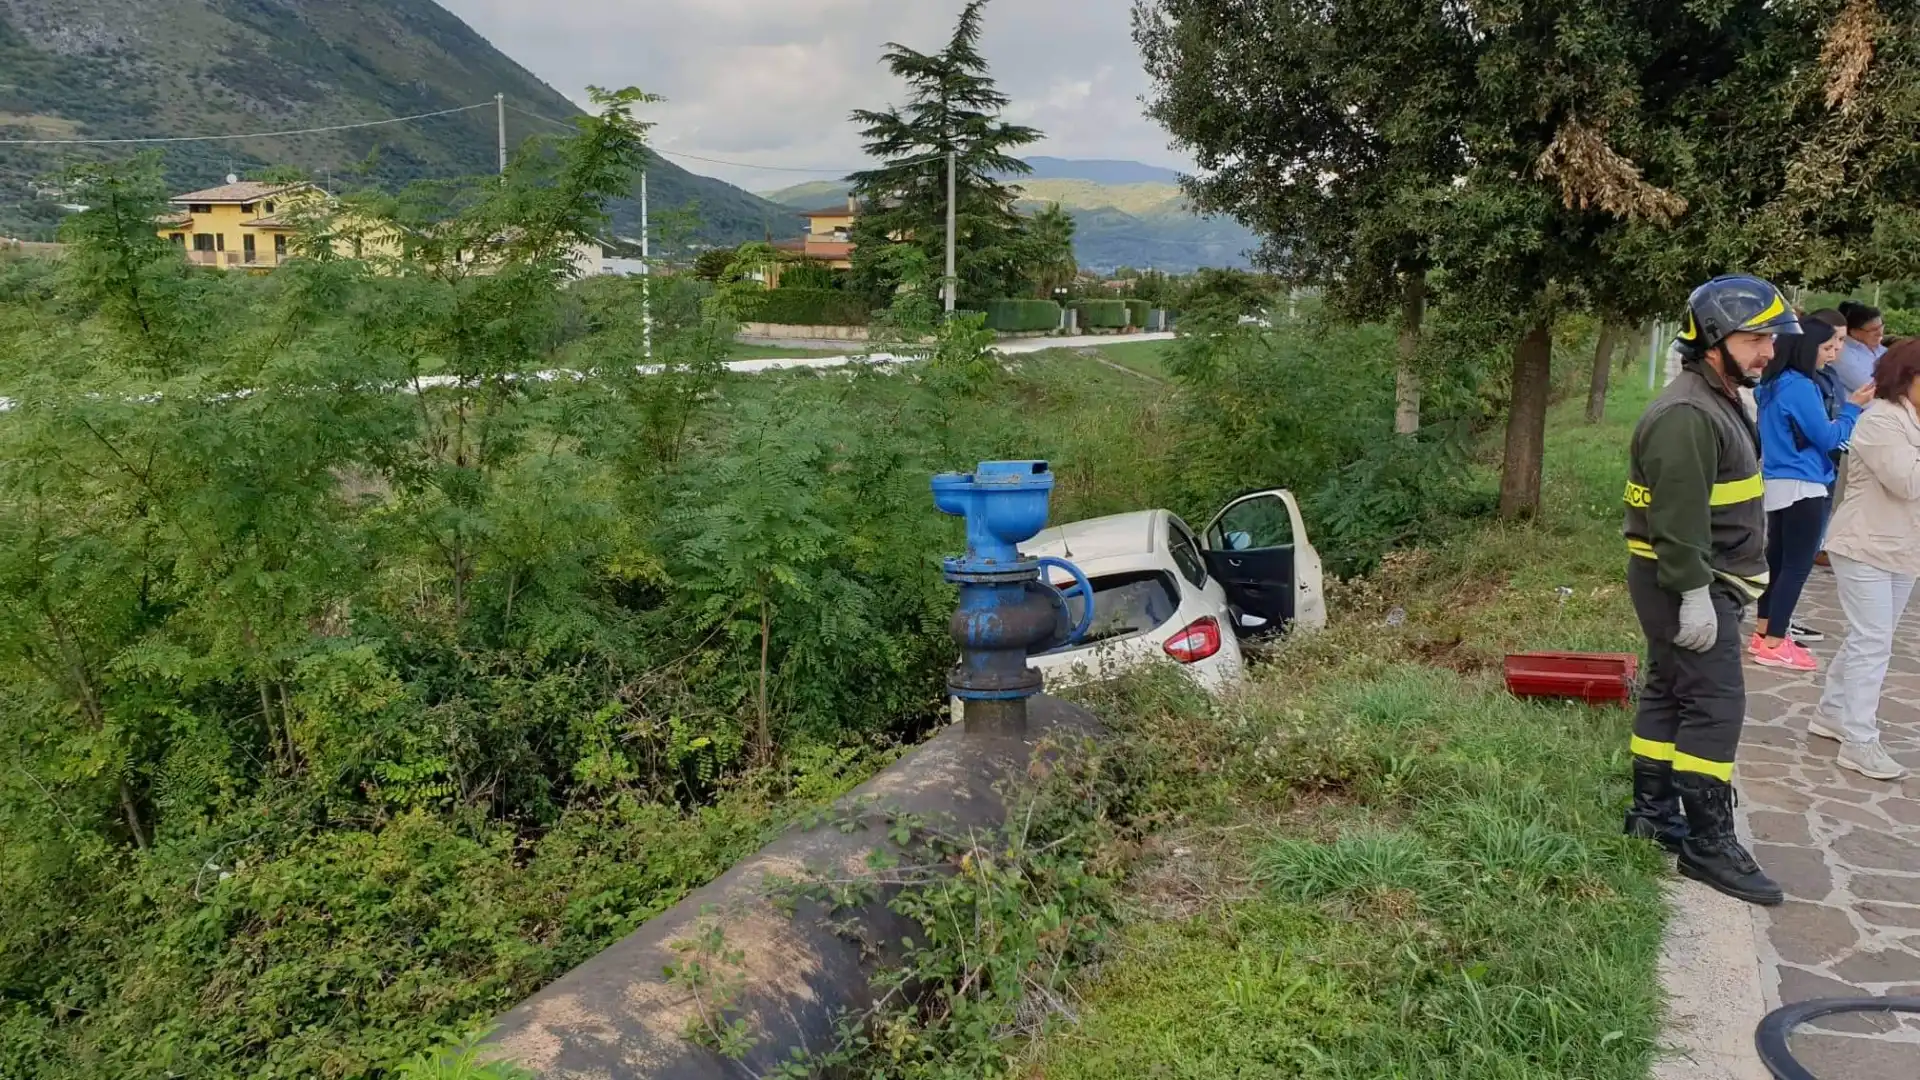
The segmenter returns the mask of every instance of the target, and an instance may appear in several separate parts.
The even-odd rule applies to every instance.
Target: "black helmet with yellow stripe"
[[[1796,334],[1800,332],[1799,323],[1780,291],[1767,280],[1748,275],[1722,275],[1698,287],[1689,297],[1687,321],[1676,342],[1682,349],[1696,356],[1702,356],[1735,333]]]

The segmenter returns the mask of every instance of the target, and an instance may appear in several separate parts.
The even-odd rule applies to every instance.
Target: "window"
[[[1197,541],[1188,529],[1177,519],[1171,519],[1169,525],[1169,547],[1172,556],[1185,578],[1196,587],[1204,587],[1207,580],[1206,565],[1200,553]]]
[[[1288,547],[1293,544],[1291,516],[1285,503],[1278,495],[1267,494],[1249,498],[1231,506],[1208,531],[1207,538],[1209,550],[1261,550]]]
[[[213,208],[211,204],[190,204],[188,208],[190,214],[208,214],[212,213]]]
[[[1094,593],[1094,618],[1081,642],[1083,646],[1153,631],[1174,617],[1180,606],[1180,595],[1172,575],[1154,571],[1145,571],[1090,578]],[[1086,598],[1077,595],[1066,600],[1070,621],[1077,624],[1085,610]]]
[[[185,234],[177,232],[169,234],[169,239],[174,245],[184,247],[185,243]]]
[[[276,212],[276,204],[272,201],[267,201],[264,205],[266,214],[271,215]]]
[[[255,261],[257,257],[256,246],[256,239],[254,234],[244,234],[243,239],[243,249],[245,261],[250,263]]]
[[[285,234],[275,234],[274,239],[274,243],[275,255],[277,259],[285,259],[287,252],[287,239]]]
[[[256,209],[256,204],[250,203],[246,203],[241,206],[241,212],[246,215],[250,216],[254,214]]]
[[[214,234],[215,250],[221,251],[225,251],[224,240],[224,233],[220,234]]]
[[[215,238],[212,234],[196,233],[193,237],[193,247],[195,251],[210,252],[215,250]]]

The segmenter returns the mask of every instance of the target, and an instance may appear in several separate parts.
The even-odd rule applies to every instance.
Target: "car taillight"
[[[1222,642],[1220,625],[1214,617],[1208,616],[1191,623],[1166,642],[1163,649],[1170,657],[1183,664],[1193,663],[1213,656],[1220,650]]]

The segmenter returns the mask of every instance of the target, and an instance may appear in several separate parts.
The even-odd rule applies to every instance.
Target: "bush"
[[[837,326],[865,326],[869,320],[869,309],[865,300],[858,295],[829,289],[783,288],[768,291],[749,306],[742,316],[745,321],[793,325]]]
[[[987,301],[985,305],[988,328],[1002,332],[1050,331],[1060,327],[1061,311],[1060,305],[1050,300],[1028,299],[1001,299]]]
[[[1127,302],[1120,300],[1083,300],[1072,304],[1073,308],[1078,314],[1078,324],[1083,330],[1104,329],[1122,329],[1128,325],[1128,314]]]
[[[1920,336],[1920,310],[1912,310],[1893,308],[1883,309],[1883,321],[1887,335],[1902,337]]]
[[[814,262],[801,262],[785,266],[780,275],[780,290],[833,290],[836,284],[834,272],[826,267]]]
[[[1147,301],[1138,299],[1123,300],[1129,316],[1131,327],[1145,329],[1148,325],[1151,306]]]

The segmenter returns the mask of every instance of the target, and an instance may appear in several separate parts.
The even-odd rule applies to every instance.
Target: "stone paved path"
[[[1799,675],[1748,665],[1748,719],[1736,777],[1742,796],[1741,815],[1758,861],[1782,884],[1789,901],[1779,909],[1751,909],[1766,1008],[1825,996],[1920,995],[1920,776],[1892,784],[1871,781],[1835,766],[1838,744],[1807,734],[1807,719],[1815,713],[1826,667],[1839,648],[1845,629],[1830,571],[1817,568],[1796,619],[1826,632],[1827,640],[1808,646],[1823,663],[1822,673]],[[1822,1080],[1913,1080],[1920,1077],[1920,1016],[1902,1020],[1858,1014],[1834,1019],[1793,1039],[1794,1054]],[[1920,603],[1915,603],[1899,633],[1880,715],[1883,743],[1903,763],[1920,771]]]

